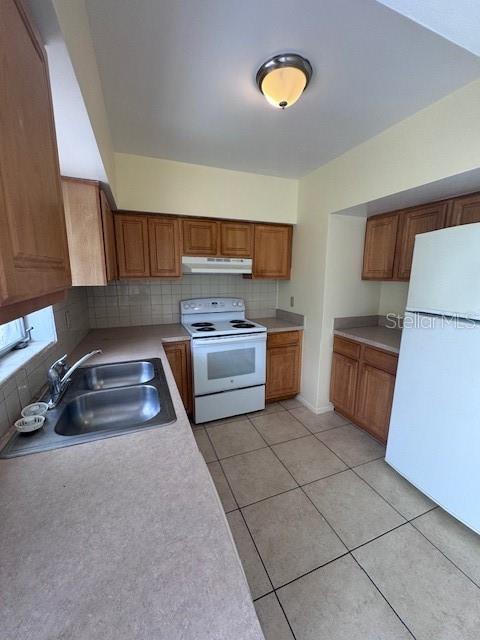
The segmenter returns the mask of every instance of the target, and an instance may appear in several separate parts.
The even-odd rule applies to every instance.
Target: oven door
[[[266,356],[266,333],[230,336],[206,338],[196,338],[192,340],[192,348],[194,379],[194,395],[199,396],[234,389],[250,387],[265,384]]]

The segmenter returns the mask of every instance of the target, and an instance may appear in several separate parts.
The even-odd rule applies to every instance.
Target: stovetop
[[[192,337],[213,337],[223,335],[229,335],[253,333],[265,332],[266,328],[253,321],[246,319],[234,319],[232,320],[208,321],[199,321],[192,323],[182,323],[184,327]]]
[[[185,300],[181,302],[181,323],[192,337],[213,337],[225,335],[234,335],[265,332],[265,327],[245,317],[245,304],[242,299],[234,298],[196,298],[198,299]]]

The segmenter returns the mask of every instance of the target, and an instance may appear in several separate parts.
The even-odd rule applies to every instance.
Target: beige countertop
[[[348,329],[334,330],[334,334],[354,340],[398,354],[400,349],[401,334],[401,330],[388,328],[384,326],[362,326]]]
[[[105,352],[88,363],[159,357],[163,362],[178,420],[164,427],[16,458],[0,460],[0,577],[2,638],[38,640],[191,640],[263,640],[245,578],[219,499],[207,468],[195,442],[159,337],[169,339],[164,326],[91,331],[75,351],[82,354],[99,345]]]
[[[266,327],[267,329],[267,333],[274,333],[288,331],[299,330],[303,330],[305,326],[294,323],[287,320],[280,319],[276,317],[267,317],[265,318],[253,318],[254,321]]]

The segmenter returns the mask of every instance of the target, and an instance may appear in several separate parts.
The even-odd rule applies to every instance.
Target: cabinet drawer
[[[363,358],[364,362],[374,367],[395,375],[398,362],[398,355],[390,353],[371,347],[365,347]]]
[[[361,346],[360,344],[350,340],[344,338],[339,336],[334,336],[334,344],[333,348],[334,352],[338,353],[347,357],[355,359],[360,359]]]
[[[279,347],[289,345],[294,345],[300,343],[300,331],[288,331],[286,332],[272,333],[267,335],[267,345],[270,349],[270,347]]]

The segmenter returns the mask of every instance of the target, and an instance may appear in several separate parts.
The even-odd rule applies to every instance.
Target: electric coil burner
[[[265,405],[266,327],[245,318],[245,300],[234,298],[200,298],[181,301],[181,322],[191,337],[195,405],[195,422],[200,423],[263,409]]]

